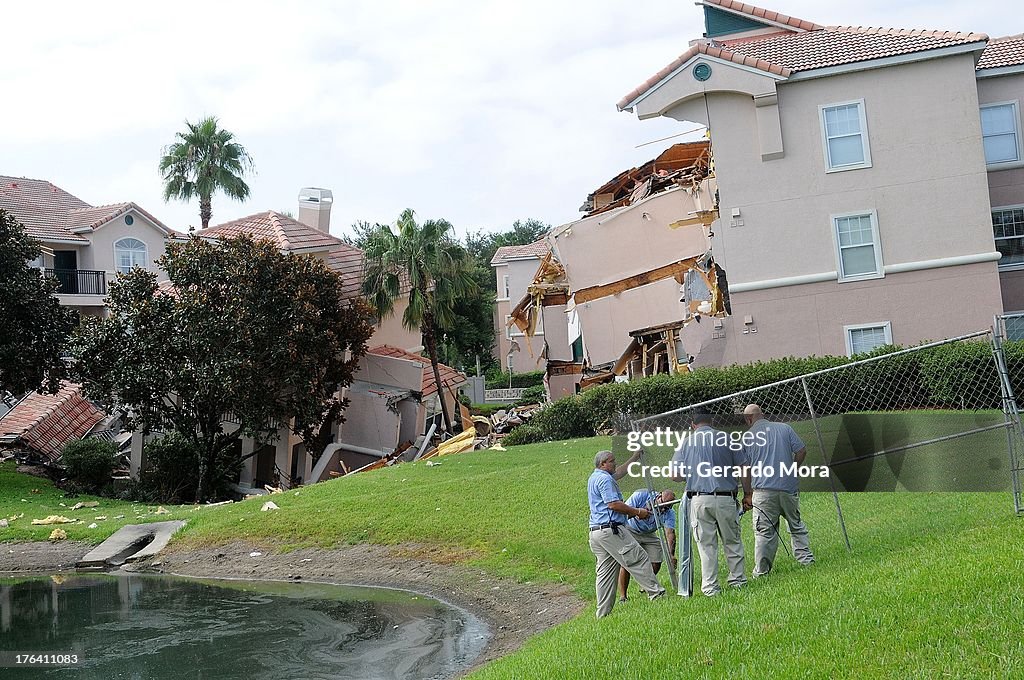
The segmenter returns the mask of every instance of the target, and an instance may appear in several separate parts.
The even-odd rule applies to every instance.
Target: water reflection
[[[466,665],[484,648],[485,627],[477,618],[435,600],[400,591],[307,584],[180,579],[162,576],[121,574],[41,577],[16,581],[0,579],[0,650],[55,652],[77,651],[86,660],[81,668],[20,671],[0,670],[0,675],[6,677],[53,677],[151,679],[184,677],[202,679],[242,678],[284,680],[295,678],[432,678],[450,675]]]

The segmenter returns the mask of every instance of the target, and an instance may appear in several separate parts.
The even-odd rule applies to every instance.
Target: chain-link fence
[[[1024,353],[1015,353],[1008,359],[1004,347],[1006,317],[1000,317],[993,329],[871,357],[772,383],[660,414],[632,419],[631,434],[615,444],[628,450],[646,432],[641,475],[626,476],[621,482],[624,493],[640,487],[658,488],[673,485],[659,476],[659,468],[665,472],[682,433],[690,430],[695,409],[713,414],[713,426],[738,440],[747,428],[741,414],[748,404],[758,404],[768,420],[788,423],[806,445],[805,475],[800,480],[801,491],[824,491],[833,493],[840,525],[846,538],[838,491],[1013,491],[1016,512],[1022,512],[1019,457],[1024,450],[1013,387],[1024,378]]]

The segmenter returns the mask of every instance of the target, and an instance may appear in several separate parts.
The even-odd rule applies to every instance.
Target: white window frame
[[[506,339],[511,340],[513,336],[513,327],[509,325],[511,319],[511,315],[504,315],[504,321],[505,335]]]
[[[510,275],[506,274],[502,277],[503,289],[503,300],[510,300]]]
[[[876,210],[862,210],[830,215],[830,221],[834,244],[837,269],[837,279],[839,283],[884,278],[884,268],[878,224],[877,214]],[[843,270],[842,251],[838,229],[838,220],[842,218],[855,217],[865,217],[870,217],[875,256],[876,272],[847,276]]]
[[[143,259],[142,263],[133,263],[128,269],[129,272],[133,267],[138,267],[145,269],[149,269],[149,261],[148,244],[141,240],[133,236],[127,236],[117,240],[113,243],[114,261],[114,271],[119,274],[126,273],[121,267],[119,257],[119,251],[122,247],[118,245],[127,240],[133,240],[143,245]],[[132,249],[132,252],[138,252],[137,249]]]
[[[818,106],[819,116],[820,132],[826,173],[842,172],[872,167],[869,138],[869,133],[866,118],[865,99],[860,99]],[[864,159],[861,163],[833,166],[830,160],[827,130],[825,119],[825,110],[850,105],[857,105],[861,130],[860,133]]]
[[[1000,271],[1012,271],[1024,269],[1024,263],[1001,264],[997,262],[997,266]],[[1016,204],[1018,205],[998,206],[991,207],[991,213],[1008,210],[1019,210],[1024,209],[1024,204]],[[1020,238],[1024,239],[1024,236],[1004,237],[995,237],[993,223],[993,234],[994,244],[1001,240],[1008,240],[1016,238]],[[995,248],[998,252],[998,247]]]
[[[853,356],[852,347],[852,331],[869,329],[882,328],[884,332],[886,345],[892,345],[892,333],[890,320],[871,323],[847,325],[843,326],[847,357]]]
[[[986,167],[990,169],[1000,169],[1018,167],[1024,164],[1024,146],[1022,146],[1020,113],[1019,100],[1010,100],[1012,101],[994,102],[985,103],[979,106],[979,120],[980,118],[980,111],[984,109],[1005,106],[1011,106],[1013,112],[1014,130],[1016,144],[1017,158],[1012,160],[990,162],[985,158]],[[984,154],[984,132],[982,129],[982,145]]]

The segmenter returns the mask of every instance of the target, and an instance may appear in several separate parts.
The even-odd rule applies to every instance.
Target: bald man
[[[799,480],[795,474],[781,474],[780,465],[802,464],[806,456],[806,447],[789,424],[767,421],[758,404],[750,404],[744,410],[744,417],[749,428],[746,451],[754,472],[762,471],[762,476],[753,475],[753,521],[755,536],[755,561],[752,575],[755,579],[771,571],[778,548],[780,517],[785,517],[791,538],[793,555],[803,566],[815,562],[809,544],[808,530],[801,518],[799,506]],[[764,469],[771,467],[773,475],[763,475]]]

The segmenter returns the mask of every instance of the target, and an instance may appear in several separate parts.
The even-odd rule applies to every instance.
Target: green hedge
[[[520,398],[515,403],[516,406],[524,406],[544,403],[546,399],[546,393],[543,385],[536,385],[531,387],[525,388]]]
[[[529,372],[512,374],[511,385],[512,388],[527,388],[539,385],[543,385],[544,374],[543,370]],[[509,374],[506,372],[488,372],[485,379],[485,385],[486,389],[505,389],[510,387],[509,382]]]
[[[1001,395],[990,344],[983,340],[948,344],[824,374],[807,380],[818,416],[857,411],[928,409],[1001,409]],[[704,367],[687,374],[654,376],[627,383],[613,383],[592,388],[578,395],[566,397],[543,409],[530,423],[531,430],[519,436],[526,440],[552,440],[591,436],[604,429],[626,430],[631,418],[654,415],[833,367],[842,366],[856,360],[892,353],[901,348],[889,345],[854,358],[833,356],[798,358],[791,357],[718,368]],[[806,405],[802,383],[798,381],[760,393],[754,397],[768,413],[802,412]],[[1024,341],[1005,343],[1005,354],[1015,393],[1024,396]],[[712,411],[733,412],[738,406],[730,401],[713,405]]]

